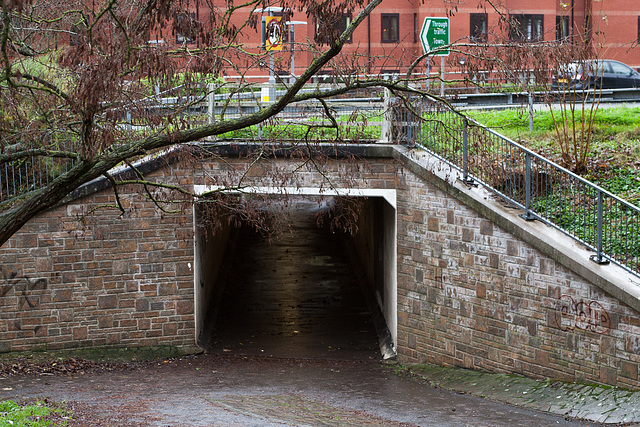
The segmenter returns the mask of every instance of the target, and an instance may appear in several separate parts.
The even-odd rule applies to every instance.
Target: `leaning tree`
[[[0,167],[5,173],[0,201],[0,245],[5,242],[30,219],[64,200],[76,189],[98,177],[105,176],[116,188],[121,183],[110,171],[121,165],[131,165],[136,159],[164,150],[175,150],[192,142],[257,125],[275,116],[292,103],[312,99],[321,100],[357,89],[379,86],[408,91],[407,79],[387,80],[371,77],[357,77],[358,55],[348,59],[338,56],[354,31],[381,2],[364,0],[298,1],[294,8],[281,7],[291,13],[305,14],[323,36],[318,42],[300,42],[297,49],[307,48],[314,57],[295,81],[288,82],[283,93],[274,103],[259,103],[252,113],[236,116],[221,114],[206,123],[188,123],[188,109],[206,100],[211,90],[243,93],[253,82],[244,76],[232,90],[216,85],[224,69],[233,69],[242,77],[259,68],[275,67],[262,52],[247,48],[243,34],[259,26],[259,12],[267,5],[261,0],[249,0],[241,4],[208,0],[59,0],[2,0],[0,19]],[[333,66],[343,70],[341,84],[328,90],[301,91],[319,72]],[[344,29],[334,24],[346,11],[360,11]],[[175,36],[186,42],[181,45],[164,44],[162,39]],[[208,12],[196,15],[192,12],[196,6]],[[172,98],[172,103],[159,105],[162,99]],[[126,182],[144,181],[141,175]]]

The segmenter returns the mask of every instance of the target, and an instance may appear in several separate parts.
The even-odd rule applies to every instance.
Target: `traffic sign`
[[[266,50],[271,51],[277,51],[282,50],[283,42],[283,31],[281,23],[281,17],[277,16],[267,16],[265,20],[264,39],[264,43]]]
[[[437,18],[429,17],[424,20],[423,26],[420,35],[420,39],[425,53],[427,54],[433,51],[433,54],[439,56],[449,56],[449,50],[436,50],[443,46],[449,45],[449,18]]]

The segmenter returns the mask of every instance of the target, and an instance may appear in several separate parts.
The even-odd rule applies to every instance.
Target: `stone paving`
[[[432,384],[501,402],[561,415],[584,419],[602,423],[640,425],[640,391],[631,391],[607,386],[544,381],[540,381],[513,375],[483,373],[459,368],[446,368],[429,365],[416,365],[408,367],[408,371],[420,376],[427,380]]]

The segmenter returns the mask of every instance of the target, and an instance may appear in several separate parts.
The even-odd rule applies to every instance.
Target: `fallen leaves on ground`
[[[110,371],[123,368],[126,365],[114,363],[100,362],[74,358],[69,359],[34,362],[26,359],[20,359],[7,363],[0,363],[0,376],[27,375],[80,375],[91,372]]]

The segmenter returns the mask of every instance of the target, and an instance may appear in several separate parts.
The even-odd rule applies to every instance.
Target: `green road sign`
[[[449,18],[425,18],[423,26],[419,36],[425,53],[429,53],[433,51],[433,55],[444,56],[449,56],[449,50],[436,50],[449,44]]]

